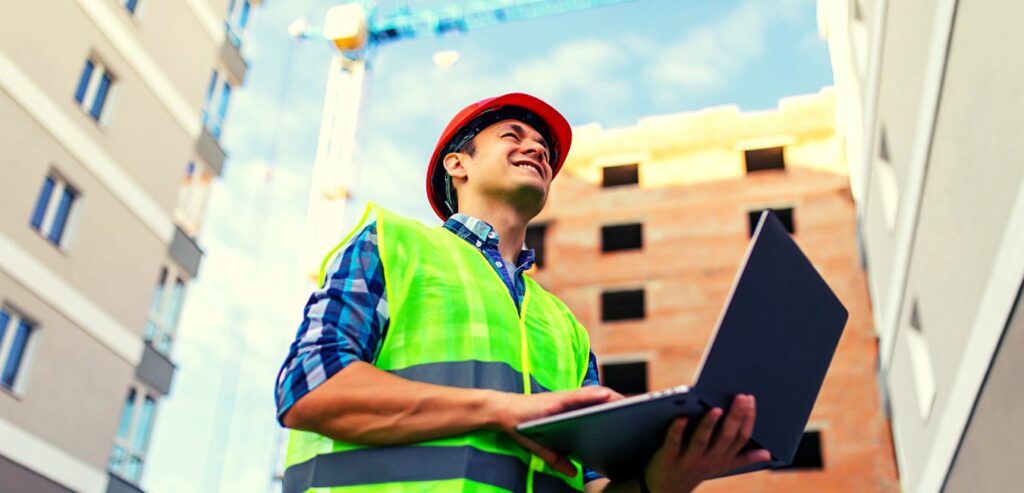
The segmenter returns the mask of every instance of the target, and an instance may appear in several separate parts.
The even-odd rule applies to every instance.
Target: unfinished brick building
[[[576,128],[572,154],[554,184],[547,208],[528,229],[527,244],[538,250],[539,262],[532,276],[567,303],[589,331],[604,383],[628,395],[691,382],[747,246],[753,217],[764,208],[773,208],[792,230],[795,239],[848,308],[850,318],[805,433],[794,467],[707,482],[700,491],[898,491],[889,427],[877,383],[877,349],[865,280],[856,244],[854,208],[843,150],[835,134],[833,93],[827,89],[820,93],[783,99],[777,110],[743,113],[733,106],[643,119],[634,127],[605,130],[593,124]]]

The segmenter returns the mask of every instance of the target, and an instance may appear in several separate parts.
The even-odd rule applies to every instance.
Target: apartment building
[[[864,275],[857,255],[855,214],[845,159],[835,128],[833,91],[826,89],[819,93],[782,99],[776,110],[744,113],[732,106],[641,119],[635,126],[608,130],[592,124],[574,129],[573,151],[553,186],[547,207],[528,229],[527,244],[538,251],[538,265],[532,277],[563,300],[588,329],[603,383],[627,395],[691,383],[741,262],[760,211],[772,208],[848,309],[850,317],[792,467],[714,480],[703,485],[700,491],[822,491],[877,492],[898,490],[892,450],[875,372],[877,353]]]
[[[247,66],[242,54],[246,26],[258,0],[46,0],[5,4],[0,30],[0,276],[0,491],[141,492],[150,431],[176,372],[173,348],[180,310],[190,282],[197,275],[203,255],[198,242],[211,181],[221,174],[226,156],[220,142],[231,92],[243,83]]]
[[[1021,290],[1024,273],[1024,141],[1018,136],[1024,123],[1024,61],[1016,51],[1024,42],[1018,20],[1024,17],[1024,3],[993,0],[953,1],[819,0],[819,28],[828,41],[840,107],[836,120],[853,170],[851,180],[857,202],[858,236],[863,252],[880,351],[879,369],[891,422],[901,484],[906,492],[996,492],[1020,490],[1024,472],[1016,460],[1024,454],[1024,386],[1024,316]]]

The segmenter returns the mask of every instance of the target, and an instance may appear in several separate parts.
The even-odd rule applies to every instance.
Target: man
[[[454,117],[440,137],[427,169],[427,192],[430,203],[445,225],[434,229],[374,207],[374,221],[345,240],[322,276],[322,287],[310,296],[296,339],[277,379],[278,419],[292,430],[283,485],[286,493],[327,486],[342,491],[581,491],[690,491],[708,477],[769,458],[765,450],[741,452],[751,434],[755,414],[752,396],[738,395],[727,418],[719,408],[707,413],[684,444],[685,417],[674,421],[642,476],[616,484],[516,433],[515,426],[524,421],[621,398],[615,391],[599,386],[595,361],[586,332],[563,303],[522,273],[533,265],[533,251],[523,247],[526,224],[543,209],[552,179],[558,173],[571,144],[571,126],[553,107],[526,94],[509,94],[471,104]]]

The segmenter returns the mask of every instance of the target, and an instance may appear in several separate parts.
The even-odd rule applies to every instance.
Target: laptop
[[[848,317],[848,312],[803,253],[774,213],[766,209],[760,216],[743,261],[700,364],[695,385],[667,389],[521,423],[517,431],[559,453],[574,458],[614,480],[635,478],[661,444],[670,422],[679,416],[699,417],[714,406],[727,410],[735,394],[746,393],[756,397],[757,417],[749,446],[768,449],[772,461],[729,473],[734,474],[770,467],[779,467],[791,463]]]

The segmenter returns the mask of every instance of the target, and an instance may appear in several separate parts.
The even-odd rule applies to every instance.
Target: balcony
[[[227,70],[229,76],[236,86],[240,86],[243,84],[247,71],[248,66],[241,54],[240,45],[240,40],[229,25],[226,29],[226,38],[220,50],[220,58],[223,65]]]
[[[193,279],[197,276],[199,267],[204,254],[193,238],[184,233],[180,227],[176,226],[173,240],[169,247],[169,256],[174,261]]]
[[[166,395],[169,393],[176,367],[170,360],[170,359],[155,348],[152,344],[160,344],[162,341],[154,340],[144,345],[144,353],[141,361],[139,365],[136,369],[136,376],[162,395]]]
[[[196,153],[199,157],[216,176],[220,176],[227,156],[220,144],[218,139],[220,131],[219,121],[216,125],[206,123],[204,117],[204,126],[196,145]]]
[[[144,493],[144,490],[113,473],[108,473],[109,480],[106,493]]]

